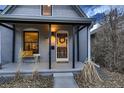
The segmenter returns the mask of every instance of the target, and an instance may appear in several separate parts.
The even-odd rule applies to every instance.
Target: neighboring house
[[[102,24],[97,23],[95,29],[94,28],[91,32],[90,31],[91,35],[92,40],[95,36],[97,32],[104,31],[105,29],[108,25],[105,21],[105,23],[103,22],[100,23]],[[120,31],[124,31],[124,15],[118,17],[117,30]],[[94,26],[95,26],[95,25],[94,24]]]
[[[33,56],[33,54],[40,54],[40,61],[43,62],[48,62],[49,64],[49,69],[51,69],[51,64],[54,62],[61,62],[58,64],[63,64],[63,62],[72,62],[72,68],[75,68],[75,64],[78,62],[83,62],[88,58],[90,58],[90,49],[87,48],[89,47],[90,48],[90,34],[89,30],[92,25],[92,19],[88,18],[85,14],[80,8],[79,6],[71,5],[34,5],[36,6],[30,5],[20,5],[16,6],[7,6],[2,12],[0,16],[0,50],[0,56],[1,64],[4,64],[12,62],[18,62],[18,61],[20,50],[26,53],[27,58],[26,61],[31,61],[30,56]]]

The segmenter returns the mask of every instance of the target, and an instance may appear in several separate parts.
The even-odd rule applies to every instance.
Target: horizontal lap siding
[[[48,57],[49,58],[48,52],[49,54],[49,48],[48,35],[49,31],[48,33],[48,29],[44,29],[45,26],[37,25],[38,26],[34,25],[18,25],[16,28],[16,51],[15,55],[16,61],[18,60],[18,56],[20,48],[23,48],[23,30],[26,29],[31,28],[38,29],[39,33],[39,52],[41,56],[41,61],[43,62],[47,62],[49,61]],[[69,33],[69,60],[72,61],[72,26],[61,26],[56,30],[59,31],[63,31],[61,30],[68,31]],[[55,49],[50,52],[52,53],[51,58],[52,62],[55,62],[56,60],[56,49]],[[76,53],[75,56],[76,58]],[[75,50],[76,52],[76,49]]]
[[[42,7],[39,5],[20,5],[16,6],[16,8],[8,12],[7,14],[14,15],[29,16],[43,16],[41,15],[42,11]],[[67,17],[70,18],[68,17],[73,18],[79,18],[80,17],[72,7],[73,6],[67,5],[53,5],[52,8],[52,16],[50,17],[59,17],[63,18]]]
[[[1,30],[0,33],[0,65],[2,61],[1,58],[1,53],[2,55],[1,50]]]
[[[8,29],[9,28],[7,28],[0,26],[1,36],[1,53],[2,57],[1,55],[2,59],[1,57],[2,63],[2,64],[6,64],[7,63],[12,62],[12,43],[13,31]]]
[[[84,62],[86,60],[87,56],[87,48],[88,50],[87,43],[87,29],[85,28],[79,32],[79,61]]]
[[[78,18],[76,17],[80,17],[72,7],[67,5],[63,5],[59,6],[60,5],[56,5],[54,6],[53,7],[53,16],[56,17],[70,17],[70,18],[75,17]]]
[[[17,5],[15,9],[13,9],[13,11],[8,12],[8,14],[15,15],[20,15],[33,16],[40,16],[41,14],[40,10],[40,6],[32,5],[18,5],[18,7]]]

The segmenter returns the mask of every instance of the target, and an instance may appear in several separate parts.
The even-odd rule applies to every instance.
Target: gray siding
[[[0,65],[2,61],[1,60],[1,30],[0,33]]]
[[[88,50],[87,45],[87,29],[85,27],[83,30],[79,32],[79,60],[80,62],[84,62],[86,60],[87,56],[87,48]]]
[[[2,57],[1,55],[2,59],[1,57],[2,63],[2,64],[6,64],[7,63],[12,62],[12,40],[13,34],[12,30],[10,30],[4,27],[0,26],[1,36],[1,50],[2,48],[1,53]]]
[[[37,29],[38,29],[39,33],[39,52],[41,56],[41,61],[44,62],[48,62],[49,60],[49,54],[48,56],[49,52],[49,47],[48,34],[48,30],[47,28],[48,24],[47,26],[43,25],[17,25],[16,28],[16,45],[15,56],[15,60],[18,61],[18,56],[20,48],[23,48],[23,33],[24,29],[30,28]],[[60,25],[58,29],[56,30],[59,31],[68,31],[69,33],[69,60],[72,61],[72,28],[71,24],[70,26],[65,25],[65,26]],[[55,62],[56,60],[56,49],[54,49],[53,51],[52,49],[52,53],[51,57],[52,55],[51,59],[52,57],[52,62]],[[76,52],[75,57],[76,58],[75,61],[77,58],[76,53],[77,55],[77,49],[75,49],[75,54]]]
[[[57,5],[53,6],[53,16],[56,17],[71,17],[69,18],[74,17],[80,17],[71,6],[65,5]]]
[[[48,56],[49,50],[48,31],[47,26],[43,25],[17,25],[16,28],[16,38],[15,55],[15,60],[18,61],[18,58],[19,50],[23,48],[23,31],[28,28],[29,29],[33,28],[38,30],[39,32],[39,52],[41,56],[41,61],[43,62],[47,62],[49,61]],[[1,55],[2,59],[1,59],[3,63],[4,64],[8,62],[12,62],[12,31],[6,28],[2,27],[0,27],[1,31],[0,29],[1,33],[2,31],[1,35],[2,33],[1,39],[2,37],[1,42],[1,49],[2,49],[0,53],[3,55]],[[86,28],[84,29],[83,30],[79,32],[79,51],[80,49],[79,53],[80,57],[79,55],[79,61],[84,62],[84,61],[87,57],[87,33]],[[73,55],[72,48],[73,50],[72,41],[72,26],[58,26],[60,27],[56,30],[58,31],[65,30],[69,32],[69,60],[72,61],[72,53]],[[75,61],[77,61],[77,38],[75,33]],[[52,50],[52,62],[55,62],[56,60],[56,50],[54,50],[56,49]]]
[[[42,7],[39,5],[17,5],[19,6],[15,6],[17,7],[11,11],[10,11],[6,14],[14,15],[29,16],[43,16],[41,15],[42,11]],[[50,17],[62,17],[60,18],[64,17],[77,18],[78,17],[79,18],[80,17],[72,7],[73,6],[67,5],[53,5],[52,8],[52,16]]]
[[[19,15],[24,16],[22,15],[29,16],[40,16],[41,12],[40,10],[40,6],[32,5],[17,5],[15,9],[14,10],[7,13],[8,14],[15,15]]]
[[[30,25],[26,24],[24,25],[17,25],[16,28],[16,42],[15,57],[15,61],[17,62],[18,61],[19,51],[21,49],[23,49],[23,33],[25,30],[28,31],[34,31],[35,28],[39,33],[39,52],[41,56],[41,61],[44,62],[48,62],[49,59],[48,58],[49,49],[48,40],[48,32],[47,25]],[[31,30],[26,30],[26,29],[30,29]]]

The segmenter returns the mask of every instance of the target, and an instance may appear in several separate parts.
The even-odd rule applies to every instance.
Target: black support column
[[[73,49],[72,47],[73,54],[72,59],[73,57],[72,62],[72,68],[75,68],[75,26],[73,24],[73,32],[72,37]]]
[[[49,37],[49,69],[51,69],[51,24],[48,25]]]
[[[77,60],[79,63],[79,55],[80,57],[79,52],[79,32],[78,30],[76,34],[77,36]]]
[[[14,64],[15,60],[15,25],[13,25],[13,38],[12,51],[12,61]]]

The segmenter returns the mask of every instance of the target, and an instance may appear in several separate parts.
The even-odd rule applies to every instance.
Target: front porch
[[[52,62],[52,66],[51,64],[52,69],[49,69],[49,65],[48,64],[50,63],[46,62],[41,62],[37,64],[37,71],[42,74],[43,73],[52,73],[57,72],[55,73],[64,72],[79,72],[81,69],[83,65],[83,63],[81,62],[76,62],[75,67],[75,69],[72,69],[72,62],[64,63],[62,63]],[[9,75],[14,75],[16,73],[18,65],[20,64],[17,63],[10,63],[3,65],[1,70],[0,68],[0,76]],[[33,71],[36,66],[35,63],[22,63],[20,67],[20,70],[22,74],[32,74]]]
[[[32,18],[33,20],[26,18],[28,19],[23,20],[23,18],[18,17],[18,20],[15,20],[16,17],[12,16],[12,19],[8,17],[10,17],[10,16],[3,16],[2,20],[0,22],[2,26],[12,30],[13,31],[12,46],[12,60],[9,62],[14,62],[1,66],[3,67],[1,71],[0,69],[1,74],[3,72],[15,73],[16,72],[18,61],[20,48],[21,49],[24,51],[33,51],[33,53],[40,54],[41,63],[38,64],[38,70],[39,72],[62,71],[68,71],[80,69],[82,65],[80,64],[83,64],[77,61],[85,62],[83,61],[87,58],[90,58],[90,50],[88,49],[88,45],[90,45],[89,33],[89,28],[91,24],[92,20],[87,18],[76,19],[72,20],[68,19],[61,19],[55,18],[54,20],[52,19],[47,20],[47,19],[36,18]],[[33,67],[34,67],[34,63],[22,63],[21,68],[20,67],[21,72],[28,72],[32,73]],[[58,61],[58,59],[62,59],[60,60],[64,61],[69,61],[69,63],[57,63],[54,61]],[[34,33],[35,38],[30,40],[25,38],[29,38],[29,33],[31,38],[32,36],[30,33],[34,32],[33,35]],[[67,31],[68,35],[66,34],[62,35],[64,33],[61,33],[61,35],[61,37],[59,32],[63,32]],[[6,23],[12,25],[12,27],[9,26],[4,23]],[[63,54],[67,55],[65,56],[59,56]],[[66,48],[61,51],[63,47]],[[64,45],[60,44],[60,40],[62,44]],[[65,59],[63,60],[63,58],[66,58],[66,60]],[[7,17],[9,18],[7,19],[6,17]],[[54,39],[52,38],[53,36],[54,38]],[[58,43],[58,47],[57,44],[57,42]],[[57,29],[52,29],[55,28]],[[28,44],[31,43],[33,44]],[[59,48],[62,47],[61,49]],[[66,49],[66,54],[65,52]],[[33,43],[32,41],[33,39]]]

